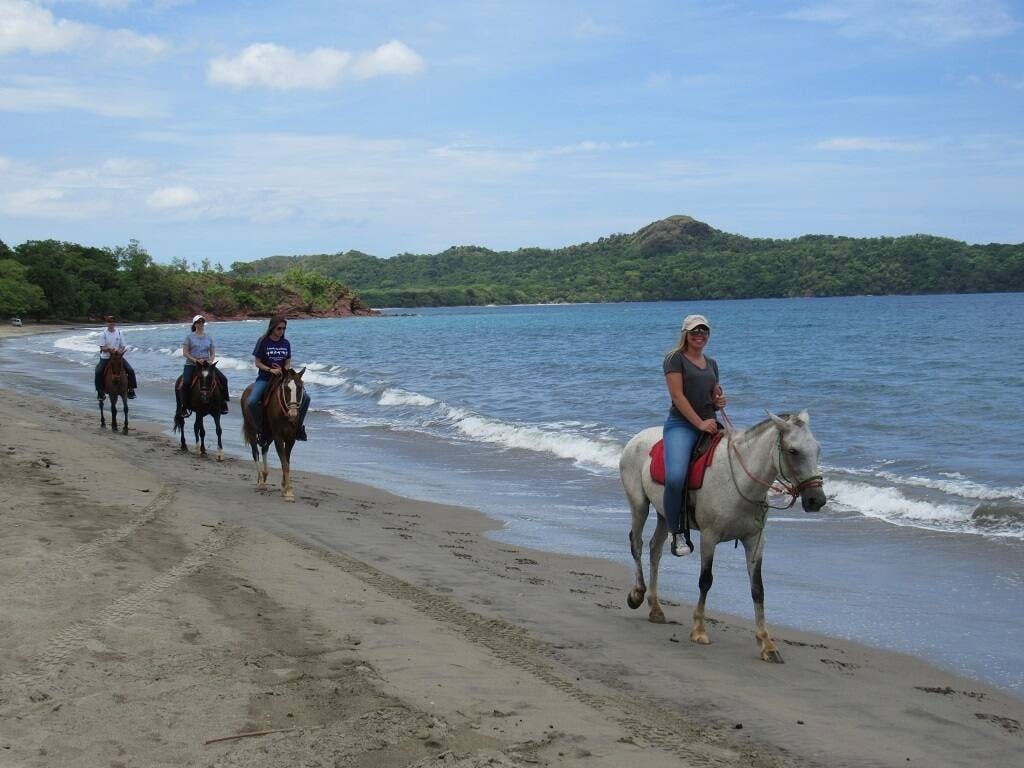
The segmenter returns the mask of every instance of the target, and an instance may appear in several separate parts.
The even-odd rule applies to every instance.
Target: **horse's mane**
[[[765,431],[774,427],[774,423],[770,418],[766,418],[742,432],[737,436],[742,439],[753,439],[758,437]],[[776,415],[784,421],[796,415],[789,413],[781,413]]]

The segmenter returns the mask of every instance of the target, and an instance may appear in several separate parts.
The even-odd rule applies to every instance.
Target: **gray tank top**
[[[695,412],[703,419],[715,419],[715,410],[713,400],[713,390],[719,380],[717,363],[715,359],[705,356],[707,363],[706,367],[702,369],[686,358],[680,350],[665,358],[663,365],[663,373],[677,372],[683,375],[683,392]],[[678,418],[685,419],[673,403],[670,409],[670,414]]]

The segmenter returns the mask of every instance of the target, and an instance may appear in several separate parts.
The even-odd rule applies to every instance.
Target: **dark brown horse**
[[[280,375],[273,378],[264,401],[263,434],[257,435],[248,404],[249,395],[252,385],[247,387],[241,398],[243,417],[242,437],[246,445],[250,446],[257,471],[257,490],[265,490],[268,477],[267,456],[270,444],[274,444],[282,469],[281,493],[284,501],[295,502],[295,497],[291,487],[290,472],[290,457],[299,425],[299,411],[304,396],[303,369],[297,372],[286,368]],[[262,463],[258,454],[258,447],[262,453]]]
[[[188,450],[184,431],[187,414],[185,406],[187,400],[189,410],[195,415],[194,430],[199,455],[206,455],[204,418],[208,415],[213,417],[218,444],[217,461],[223,461],[222,429],[220,422],[225,393],[219,382],[216,370],[216,364],[204,360],[197,363],[191,382],[185,382],[180,375],[175,388],[177,406],[174,422],[174,431],[180,432],[180,447],[183,452]],[[189,398],[183,397],[187,391]]]
[[[123,362],[123,351],[113,350],[103,374],[103,392],[109,398],[111,415],[111,427],[113,431],[118,431],[116,399],[120,396],[123,406],[123,412],[124,420],[122,432],[128,434],[128,377]],[[98,400],[101,417],[101,429],[106,427],[103,400]]]

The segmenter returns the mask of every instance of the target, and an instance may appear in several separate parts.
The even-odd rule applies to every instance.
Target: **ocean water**
[[[660,367],[663,353],[677,341],[680,319],[692,311],[707,315],[713,328],[707,354],[717,357],[734,424],[749,427],[771,412],[809,410],[812,429],[821,443],[828,506],[813,515],[796,508],[770,514],[764,565],[768,621],[831,634],[917,655],[1024,696],[1024,414],[1024,294],[1001,294],[393,310],[380,318],[290,321],[288,336],[313,398],[308,443],[297,448],[296,466],[351,478],[411,496],[472,506],[504,522],[499,538],[524,545],[631,562],[626,541],[629,517],[618,480],[618,453],[632,434],[663,421],[669,404]],[[91,373],[99,328],[8,341],[0,350],[0,361],[13,385],[39,387],[55,397],[92,408]],[[173,411],[171,383],[180,371],[185,324],[123,327],[142,386],[133,414],[170,422]],[[249,356],[264,322],[211,323],[209,328],[236,395],[255,377]],[[751,615],[749,589],[741,550],[721,547],[708,609]],[[695,600],[698,560],[662,559],[662,595]],[[240,454],[237,405],[227,420],[226,449]]]

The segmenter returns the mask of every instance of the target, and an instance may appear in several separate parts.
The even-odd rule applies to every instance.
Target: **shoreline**
[[[888,593],[884,578],[872,576],[872,565],[862,549],[862,532],[823,531],[817,524],[785,527],[786,549],[773,554],[773,579],[768,610],[769,625],[777,630],[816,633],[821,637],[861,644],[868,648],[904,654],[968,679],[990,685],[1017,699],[1024,699],[1019,674],[1015,674],[1009,625],[996,614],[977,611],[965,613],[950,609],[935,613],[936,605],[896,602],[880,609],[874,605],[874,595]],[[590,539],[586,528],[570,534],[580,539],[560,539],[561,546],[552,546],[549,540],[521,531],[521,518],[485,508],[472,510],[490,520],[493,538],[510,546],[535,547],[554,554],[595,553],[606,562],[627,566],[630,580],[633,564],[619,542],[619,530],[601,532],[602,538]],[[716,561],[718,576],[709,604],[714,614],[737,623],[747,621],[750,604],[745,572],[737,573],[734,562],[720,556]],[[383,472],[366,472],[364,467],[377,464],[357,459],[348,472],[329,459],[338,445],[326,452],[324,442],[315,439],[305,450],[304,465],[340,481],[355,476],[355,481],[378,489],[389,485]],[[950,542],[939,542],[926,552],[944,561],[948,577],[936,572],[903,569],[909,585],[930,573],[951,589],[971,578],[972,555],[961,556],[964,547],[949,552]],[[682,573],[662,568],[662,595],[679,601],[690,610],[697,595],[695,564],[691,558]],[[397,493],[412,500],[473,507],[480,501],[474,494],[455,491],[429,493],[416,484],[402,483],[399,476]],[[972,638],[986,637],[985,645],[957,643],[959,635],[947,624],[961,619],[970,622]],[[844,560],[830,567],[815,551],[823,536],[833,536],[831,554]],[[163,425],[163,412],[155,413],[150,397],[136,402],[152,425]],[[226,450],[245,461],[244,453],[234,436],[230,416],[226,428]],[[844,579],[857,582],[861,594],[848,594],[845,614],[833,598],[844,595]],[[1011,607],[1019,601],[1008,594],[990,593],[986,604]],[[898,540],[904,529],[895,529],[891,556],[899,556],[900,548],[914,543]],[[76,408],[77,395],[52,394],[53,400]],[[824,575],[820,581],[812,578],[793,562],[811,563],[811,571]],[[935,627],[930,634],[906,634],[916,627]],[[133,406],[133,427],[139,425],[140,410]],[[62,325],[54,330],[91,328]],[[80,413],[95,413],[83,405]],[[846,625],[834,618],[844,614]],[[897,596],[907,600],[912,591]],[[385,456],[380,457],[383,466],[389,466]],[[875,556],[890,556],[879,550]],[[566,534],[552,528],[554,535]]]
[[[10,338],[45,334],[73,330],[80,328],[88,327],[82,324],[60,323],[26,323],[21,326],[14,326],[9,323],[0,324],[0,340]]]
[[[136,762],[272,765],[352,750],[391,765],[528,765],[681,764],[778,766],[828,764],[1010,765],[1021,747],[1024,704],[1008,694],[904,655],[786,628],[774,632],[788,664],[776,667],[757,660],[751,622],[711,611],[712,646],[689,643],[689,608],[664,600],[671,623],[655,626],[623,605],[631,571],[615,563],[510,546],[486,537],[499,523],[473,510],[407,499],[334,477],[296,471],[297,505],[282,504],[276,490],[258,495],[249,460],[216,461],[178,454],[157,425],[135,421],[128,437],[100,431],[94,415],[19,393],[20,410],[2,397],[0,456],[14,502],[5,514],[3,576],[10,606],[0,661],[4,682],[5,741],[23,765],[95,765],[122,750]],[[203,745],[205,739],[296,726],[317,727]]]

